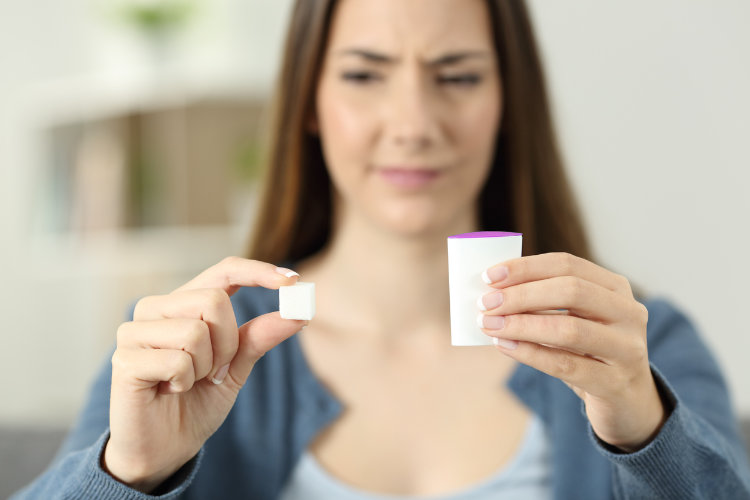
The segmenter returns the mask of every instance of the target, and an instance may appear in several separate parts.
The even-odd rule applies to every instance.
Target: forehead
[[[335,50],[355,46],[360,47],[377,48],[385,52],[396,54],[407,52],[413,52],[426,57],[457,48],[492,49],[491,26],[486,0],[339,0],[333,16],[328,48]]]

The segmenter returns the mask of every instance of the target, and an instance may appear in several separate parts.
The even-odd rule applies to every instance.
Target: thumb
[[[563,381],[579,398],[585,401],[585,392],[579,388],[566,381]]]
[[[239,343],[238,350],[229,367],[229,375],[242,386],[244,384],[254,365],[265,353],[303,328],[309,322],[305,320],[291,320],[281,318],[278,310],[256,317],[239,327]]]

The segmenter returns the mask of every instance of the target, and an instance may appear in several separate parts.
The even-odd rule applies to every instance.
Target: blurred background
[[[0,1],[0,314],[0,499],[41,472],[82,405],[91,380],[106,358],[129,305],[140,296],[167,292],[226,255],[244,253],[256,199],[260,144],[291,0],[38,0],[34,2]],[[743,0],[692,1],[642,0],[614,3],[590,0],[532,1],[531,5],[547,69],[560,138],[597,255],[603,264],[625,275],[652,295],[664,296],[683,308],[698,326],[726,373],[738,414],[750,418],[750,339],[744,313],[750,280],[749,196],[750,68],[750,3]]]

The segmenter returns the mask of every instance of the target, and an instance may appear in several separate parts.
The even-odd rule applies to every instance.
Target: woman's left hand
[[[482,318],[486,334],[495,338],[499,349],[512,358],[562,380],[584,401],[587,415],[594,431],[601,440],[626,452],[636,451],[650,442],[666,419],[666,413],[649,366],[646,332],[648,313],[646,307],[635,300],[628,280],[588,261],[565,253],[549,253],[510,260],[489,268],[486,275],[497,290],[484,295],[480,300],[485,311]]]

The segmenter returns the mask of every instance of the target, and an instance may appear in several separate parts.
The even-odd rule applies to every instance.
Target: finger
[[[640,316],[640,311],[636,310],[638,303],[619,294],[593,283],[577,277],[565,276],[523,283],[486,294],[483,298],[483,303],[495,304],[500,303],[500,305],[486,312],[487,315],[506,315],[558,309],[564,309],[575,315],[605,323],[624,321]]]
[[[566,253],[547,253],[518,258],[506,261],[488,269],[486,275],[492,282],[491,286],[498,288],[503,288],[521,283],[542,280],[560,276],[575,276],[632,299],[633,295],[629,281],[625,277],[612,272],[585,259]],[[493,277],[502,278],[494,281]]]
[[[238,351],[229,368],[229,378],[241,387],[247,378],[258,359],[271,349],[294,334],[300,331],[309,321],[303,320],[290,320],[281,318],[278,311],[259,316],[239,327],[239,335],[240,343]]]
[[[608,393],[606,384],[611,377],[611,367],[595,359],[547,346],[526,342],[519,342],[515,349],[508,349],[498,345],[497,347],[501,352],[518,361],[561,380],[595,396],[606,396]]]
[[[137,302],[134,314],[135,321],[143,321],[182,318],[201,320],[208,326],[213,357],[209,377],[214,378],[216,372],[229,363],[234,358],[239,343],[237,325],[231,301],[227,293],[220,288],[177,291],[167,295],[146,297]]]
[[[589,355],[607,363],[631,355],[628,351],[636,346],[632,345],[629,336],[612,332],[611,327],[607,327],[599,323],[575,316],[558,314],[554,315],[548,314],[517,314],[508,316],[488,316],[484,318],[485,326],[482,331],[491,337],[543,344]]]
[[[112,358],[113,372],[113,383],[124,381],[134,385],[138,388],[145,389],[160,385],[160,391],[175,393],[185,392],[191,389],[195,381],[192,357],[186,352],[181,350],[163,349],[121,349],[117,348]]]
[[[194,319],[178,318],[123,323],[117,330],[117,348],[148,349],[168,349],[185,351],[191,356],[195,378],[199,380],[208,375],[213,364],[213,356],[209,326],[203,321]]]
[[[573,385],[568,382],[563,381],[579,398],[584,399],[585,392]]]
[[[260,286],[271,289],[277,289],[281,286],[291,285],[295,283],[300,275],[289,269],[277,267],[269,263],[237,257],[227,257],[215,265],[207,269],[190,281],[175,291],[180,291],[196,289],[219,288],[225,291],[230,296],[243,286]]]

